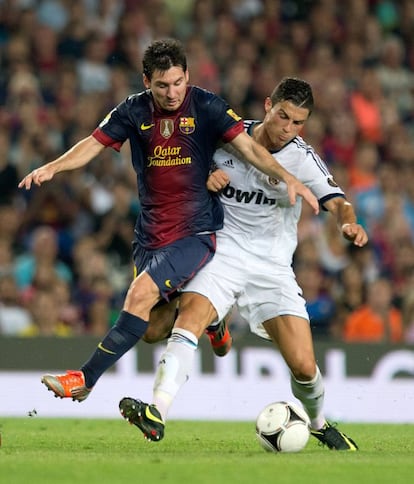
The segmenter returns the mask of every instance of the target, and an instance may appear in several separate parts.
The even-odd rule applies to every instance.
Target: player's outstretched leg
[[[164,427],[165,427],[158,409],[153,405],[147,404],[139,400],[128,397],[124,397],[119,404],[119,408],[122,416],[130,423],[138,427],[142,432],[146,440],[153,441],[160,441],[164,435]]]
[[[208,327],[205,331],[209,338],[214,352],[217,356],[221,357],[226,355],[230,351],[232,344],[232,337],[229,330],[225,318],[216,325],[212,325]]]
[[[322,444],[327,446],[330,449],[335,450],[354,451],[358,450],[357,444],[349,437],[340,431],[334,426],[327,421],[322,428],[318,430],[311,430],[311,435],[318,439]]]
[[[72,400],[81,402],[88,397],[92,389],[93,388],[86,388],[84,375],[82,371],[73,370],[69,370],[63,375],[42,375],[41,381],[47,388],[55,394],[55,397],[66,398],[72,398]]]

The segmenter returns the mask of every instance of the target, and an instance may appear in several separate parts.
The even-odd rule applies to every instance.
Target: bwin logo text
[[[222,195],[229,199],[234,198],[237,202],[242,203],[251,204],[249,203],[260,204],[265,204],[276,205],[276,199],[266,197],[263,191],[254,191],[250,192],[242,191],[231,186],[232,185],[228,185],[222,190]]]

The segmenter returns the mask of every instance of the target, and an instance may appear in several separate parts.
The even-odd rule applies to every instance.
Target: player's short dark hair
[[[290,101],[296,106],[308,109],[310,114],[313,111],[314,103],[312,89],[309,83],[301,79],[290,77],[285,77],[275,88],[270,97],[273,106],[274,105],[279,102],[286,101]]]
[[[165,71],[175,66],[180,66],[185,72],[187,69],[187,60],[183,45],[177,39],[163,39],[154,41],[148,46],[144,53],[142,62],[143,66],[143,72],[148,79],[151,80],[153,74],[156,70]]]

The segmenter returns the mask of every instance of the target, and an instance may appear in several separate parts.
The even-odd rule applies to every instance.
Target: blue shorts
[[[204,266],[212,259],[216,249],[216,238],[215,234],[205,234],[201,235],[192,235],[176,241],[164,247],[152,250],[146,249],[134,244],[133,251],[134,261],[137,275],[144,271],[148,273],[159,288],[161,296],[168,301],[174,293],[184,285],[189,280]]]

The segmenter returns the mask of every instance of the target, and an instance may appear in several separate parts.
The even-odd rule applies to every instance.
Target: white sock
[[[306,411],[311,421],[311,427],[314,429],[318,429],[322,428],[326,421],[323,413],[324,393],[324,385],[322,376],[318,367],[316,367],[316,375],[312,380],[305,382],[296,380],[291,374],[291,389],[294,396],[300,400]]]
[[[170,337],[165,351],[162,355],[159,362],[153,388],[153,399],[152,403],[156,405],[165,423],[168,411],[175,397],[179,390],[189,378],[193,363],[195,352],[198,346],[198,340],[194,334],[184,329],[178,328],[174,328]]]

